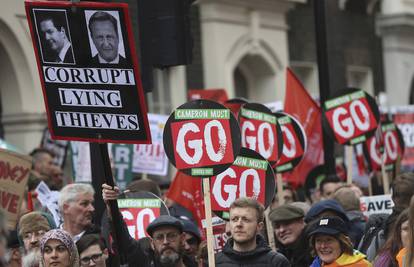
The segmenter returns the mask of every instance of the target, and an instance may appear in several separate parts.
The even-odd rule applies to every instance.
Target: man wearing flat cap
[[[291,204],[285,204],[274,209],[269,213],[269,218],[274,228],[274,233],[275,233],[278,252],[282,253],[290,262],[292,266],[298,267],[305,266],[309,266],[312,262],[312,258],[309,252],[308,244],[307,244],[305,231],[304,212],[303,210]]]
[[[41,212],[35,211],[26,214],[21,217],[18,224],[18,237],[22,242],[24,249],[24,253],[22,258],[23,266],[30,266],[35,265],[39,262],[41,257],[40,250],[40,240],[46,232],[57,227],[49,214]]]

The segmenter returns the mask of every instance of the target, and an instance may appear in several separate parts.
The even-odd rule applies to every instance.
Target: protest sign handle
[[[208,259],[209,266],[210,266],[214,267],[215,265],[214,250],[213,243],[213,237],[214,239],[212,228],[212,220],[211,205],[210,186],[210,182],[209,178],[202,178],[203,180],[204,202],[205,209],[206,223],[207,241]]]
[[[274,230],[271,222],[269,218],[270,208],[269,206],[265,211],[266,228],[268,237],[269,245],[273,251],[276,251],[276,245],[274,235]]]
[[[112,218],[112,225],[113,229],[112,233],[112,237],[118,249],[118,254],[120,258],[120,263],[124,265],[127,261],[125,251],[126,251],[123,247],[123,243],[119,241],[122,234],[122,229],[121,224],[122,218],[119,211],[118,205],[116,200],[111,200],[113,201],[109,201],[110,210]],[[104,179],[105,183],[113,187],[115,186],[111,168],[109,156],[108,151],[108,147],[106,143],[101,143],[103,144],[99,144],[99,148],[103,165]]]
[[[389,177],[385,167],[385,152],[383,155],[383,159],[381,164],[381,168],[383,183],[383,188],[384,194],[388,194],[390,193],[389,190],[390,188]]]
[[[279,206],[283,205],[284,204],[283,191],[283,184],[282,175],[279,173],[276,174],[277,189],[277,193]]]
[[[368,186],[369,196],[372,196],[373,194],[372,183],[372,179],[374,179],[374,176],[372,175],[370,175],[368,181]]]
[[[346,146],[346,150],[347,166],[347,184],[352,184],[353,168],[352,163],[353,165],[353,146],[349,145],[350,146]]]

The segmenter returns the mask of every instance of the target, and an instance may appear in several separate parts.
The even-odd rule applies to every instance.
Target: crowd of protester
[[[257,200],[249,198],[238,198],[229,207],[229,218],[226,226],[228,238],[221,252],[214,254],[216,266],[305,266],[320,267],[354,266],[358,267],[373,266],[414,267],[414,173],[403,173],[395,177],[391,184],[391,195],[394,205],[391,214],[375,214],[365,218],[360,208],[360,198],[365,192],[355,184],[344,184],[337,176],[328,176],[317,185],[312,193],[312,200],[302,197],[311,193],[304,194],[288,185],[284,185],[283,205],[276,196],[266,217],[265,208]],[[58,204],[62,221],[58,225],[47,209],[29,199],[22,204],[21,212],[15,229],[8,229],[5,213],[0,209],[0,266],[48,267],[53,266],[72,267],[85,266],[152,266],[157,267],[208,266],[207,245],[200,226],[189,216],[190,212],[169,200],[165,201],[171,210],[170,215],[160,215],[146,227],[147,237],[137,240],[130,236],[127,226],[123,221],[119,222],[120,227],[114,241],[113,214],[122,215],[109,204],[122,194],[118,187],[105,184],[97,190],[91,184],[67,182],[71,179],[64,179],[62,170],[52,162],[53,155],[46,150],[40,149],[33,152],[33,174],[29,181],[27,190],[31,193],[40,181],[46,182],[49,187],[60,192]],[[127,187],[128,191],[147,191],[163,199],[163,193],[154,181],[142,179],[131,182]],[[96,209],[94,202],[97,197],[102,198],[107,210],[100,222],[94,221]],[[267,233],[266,220],[272,224],[273,233]],[[270,247],[268,237],[274,235],[275,247]]]

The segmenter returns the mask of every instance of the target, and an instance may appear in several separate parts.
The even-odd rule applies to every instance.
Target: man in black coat
[[[309,267],[313,260],[310,254],[305,231],[304,212],[303,210],[291,204],[286,204],[273,209],[268,216],[272,223],[274,230],[278,252],[282,253],[289,261],[293,267]]]
[[[258,234],[263,227],[264,211],[264,207],[256,200],[249,198],[240,198],[233,202],[230,207],[230,220],[229,224],[232,237],[227,242],[222,252],[218,253],[216,256],[216,266],[224,266],[228,267],[235,266],[266,266],[285,267],[290,265],[286,258],[279,253],[272,251],[262,236]]]
[[[149,224],[146,230],[150,237],[136,240],[131,237],[124,222],[122,224],[122,234],[119,238],[119,242],[123,244],[124,251],[122,251],[126,256],[128,262],[128,266],[141,267],[196,267],[197,265],[193,259],[184,254],[183,244],[185,237],[183,230],[183,223],[178,219],[168,215],[161,215]],[[120,190],[116,187],[114,188],[106,184],[102,184],[102,196],[105,202],[109,200],[115,200],[119,196]]]

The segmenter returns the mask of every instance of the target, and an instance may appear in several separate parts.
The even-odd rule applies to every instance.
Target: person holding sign
[[[272,251],[264,239],[259,233],[262,229],[264,225],[264,207],[257,200],[250,198],[239,198],[232,203],[229,210],[230,216],[230,220],[229,224],[232,237],[228,240],[222,252],[216,254],[216,266],[261,266],[286,267],[291,265],[288,261],[282,254]]]
[[[109,13],[104,11],[97,11],[90,18],[88,26],[93,43],[93,44],[98,52],[98,54],[92,58],[92,63],[111,64],[126,64],[126,59],[119,54],[119,42],[118,23],[116,18]]]
[[[185,236],[183,230],[183,225],[181,221],[173,216],[165,215],[161,215],[149,224],[146,230],[150,237],[151,248],[144,248],[145,244],[141,241],[145,239],[136,240],[131,237],[124,222],[123,223],[122,235],[119,238],[118,242],[122,242],[128,250],[126,251],[121,251],[127,255],[127,257],[129,266],[142,267],[196,267],[197,265],[194,261],[183,253],[183,244]],[[106,184],[102,184],[102,198],[107,204],[109,200],[116,200],[120,193],[119,187],[112,187]]]

